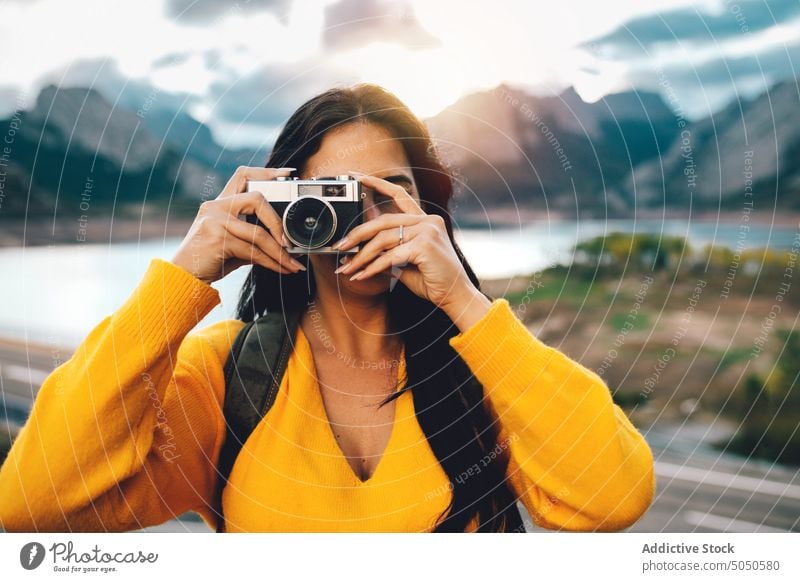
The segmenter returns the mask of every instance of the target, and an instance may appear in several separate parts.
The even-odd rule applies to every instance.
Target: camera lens
[[[330,242],[336,231],[337,220],[333,207],[326,201],[316,197],[301,197],[287,207],[284,217],[284,227],[287,237],[298,246],[311,249],[321,247]]]

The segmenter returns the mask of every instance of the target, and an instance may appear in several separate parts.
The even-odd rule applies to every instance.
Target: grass
[[[531,302],[538,301],[562,301],[572,305],[579,305],[587,299],[596,297],[599,290],[604,290],[604,286],[600,281],[580,276],[574,272],[570,272],[568,268],[558,266],[529,276],[530,283],[527,289],[508,293],[503,296],[514,306],[522,302],[526,296],[530,298]]]
[[[640,310],[635,318],[629,317],[629,313],[626,311],[613,313],[610,317],[608,323],[616,333],[624,328],[626,324],[630,324],[631,326],[629,331],[640,331],[650,329],[651,325],[651,318],[644,310]]]
[[[556,266],[530,276],[528,287],[504,294],[512,307],[526,302],[530,308],[542,303],[542,309],[528,309],[526,323],[535,326],[542,337],[591,370],[603,368],[603,376],[617,404],[640,415],[657,414],[658,418],[683,415],[679,405],[687,399],[700,399],[700,407],[735,420],[742,427],[729,444],[729,450],[779,462],[797,464],[800,460],[800,388],[796,385],[800,360],[800,331],[794,332],[793,316],[800,304],[800,294],[788,293],[782,296],[782,308],[761,357],[763,373],[773,368],[769,377],[736,383],[735,370],[751,358],[755,336],[784,282],[788,259],[785,253],[774,253],[765,260],[757,274],[740,269],[729,289],[730,257],[724,253],[714,254],[710,261],[676,257],[684,245],[672,244],[654,271],[649,268],[654,262],[627,258],[632,249],[652,247],[627,238],[607,252],[605,244],[586,245],[588,260],[568,267]],[[654,390],[646,399],[642,395],[644,383],[653,377],[656,364],[667,352],[672,354],[660,374]],[[685,331],[678,327],[688,311],[692,295],[699,280],[706,284],[691,305],[693,316]],[[646,277],[653,277],[635,317],[629,316]],[[753,408],[755,396],[765,384],[766,401]],[[788,326],[790,335],[776,335],[780,325]],[[732,320],[745,332],[733,332]],[[710,331],[697,325],[713,325]],[[641,411],[646,400],[649,411]]]
[[[734,347],[725,351],[721,354],[721,358],[719,366],[719,372],[721,373],[731,366],[741,362],[744,362],[751,358],[752,346],[746,346],[744,347]]]

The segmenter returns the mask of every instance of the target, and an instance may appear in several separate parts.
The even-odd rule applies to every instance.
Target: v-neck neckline
[[[328,437],[329,445],[334,455],[347,472],[350,477],[356,484],[365,486],[373,483],[385,464],[386,457],[391,451],[398,432],[397,421],[403,421],[407,413],[405,409],[406,395],[402,395],[395,400],[394,416],[388,440],[372,473],[367,479],[363,480],[357,475],[337,441],[321,393],[316,365],[310,343],[303,330],[302,326],[298,324],[297,329],[297,345],[307,353],[311,368],[307,370],[310,376],[314,381],[311,398],[316,409],[317,416],[325,426],[325,431]],[[397,368],[397,377],[398,382],[396,391],[400,390],[405,384],[405,346],[402,345]]]

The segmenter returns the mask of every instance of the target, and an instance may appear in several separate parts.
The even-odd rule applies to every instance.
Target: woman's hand
[[[290,174],[292,168],[275,169],[246,167],[238,168],[217,198],[203,202],[189,231],[172,260],[174,264],[185,269],[199,279],[209,284],[223,277],[232,271],[246,264],[257,264],[282,274],[292,274],[306,268],[291,256],[281,244],[284,239],[281,219],[260,192],[244,192],[248,180],[269,180]],[[267,229],[240,219],[239,214],[255,214]]]
[[[350,280],[363,280],[393,267],[401,267],[398,279],[414,293],[447,311],[471,301],[480,293],[472,283],[457,256],[448,236],[443,217],[425,214],[415,200],[403,187],[375,177],[353,173],[367,186],[393,199],[401,212],[381,215],[354,228],[333,247],[344,250],[363,242],[363,247],[335,272],[351,276]],[[399,241],[399,225],[403,225],[403,243]]]

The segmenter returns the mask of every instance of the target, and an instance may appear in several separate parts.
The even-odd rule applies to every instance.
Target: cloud
[[[247,146],[265,147],[274,142],[279,130],[297,108],[310,98],[332,87],[347,86],[360,81],[358,75],[350,70],[345,70],[328,62],[321,63],[318,59],[309,59],[290,65],[265,65],[246,75],[240,76],[234,81],[219,80],[210,87],[209,94],[202,105],[205,109],[199,118],[206,117],[217,141],[226,147]]]
[[[384,42],[397,44],[412,49],[424,49],[436,47],[441,44],[438,39],[425,30],[418,21],[409,2],[387,2],[379,0],[342,0],[326,7],[323,34],[323,44],[326,48],[335,50],[348,49],[366,45],[372,42]]]
[[[25,93],[20,88],[6,85],[0,86],[0,119],[4,119],[10,117],[15,111],[29,109],[35,100],[35,97]]]
[[[146,103],[156,108],[172,111],[182,110],[198,100],[199,96],[185,92],[172,92],[158,88],[147,80],[128,77],[121,72],[113,59],[83,59],[72,63],[68,68],[45,74],[38,78],[35,85],[37,93],[41,87],[52,84],[62,87],[77,87],[94,89],[101,93],[110,103],[135,111]]]
[[[339,70],[330,65],[323,66],[318,62],[314,61],[293,65],[269,65],[261,67],[251,74],[242,77],[231,83],[220,81],[211,85],[209,102],[213,108],[213,116],[223,122],[258,124],[269,127],[282,125],[293,111],[307,99],[333,86],[349,85],[359,80],[354,73]]]
[[[243,0],[235,3],[223,2],[216,0],[167,0],[165,8],[168,17],[186,24],[210,24],[234,14],[250,14],[262,12],[271,12],[281,20],[285,19],[291,4],[291,0]]]
[[[695,118],[708,115],[734,99],[748,99],[766,91],[773,83],[786,79],[794,79],[800,58],[800,40],[791,45],[777,44],[755,53],[721,55],[692,67],[674,61],[660,71],[662,77],[677,94],[688,115]],[[627,77],[633,86],[656,88],[658,80],[652,68],[641,66],[631,71]]]
[[[721,11],[713,13],[688,7],[644,16],[630,21],[607,34],[586,43],[584,47],[602,51],[613,57],[630,56],[631,51],[649,53],[665,43],[680,42],[713,42],[761,31],[800,16],[800,4],[795,0],[776,0],[768,3],[763,0],[741,0],[735,3],[726,0]]]
[[[733,99],[752,97],[764,91],[775,82],[796,77],[800,56],[800,4],[793,0],[778,0],[766,3],[762,0],[724,1],[719,10],[714,13],[683,7],[633,19],[610,33],[582,45],[593,62],[581,69],[586,75],[586,84],[592,93],[601,93],[605,90],[654,89],[672,97],[674,106],[691,118],[703,117],[724,106]]]

